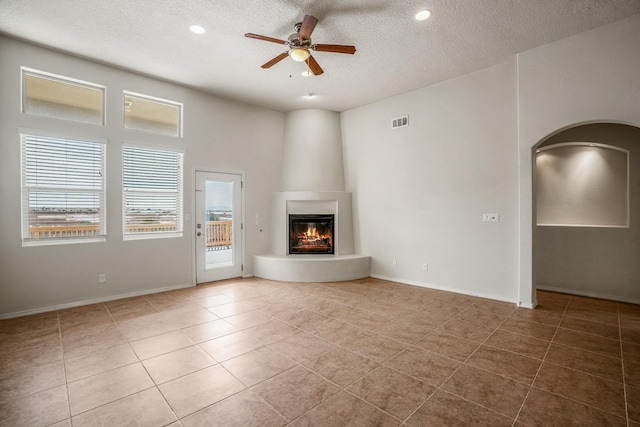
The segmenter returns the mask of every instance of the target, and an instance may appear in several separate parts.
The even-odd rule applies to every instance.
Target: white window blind
[[[183,173],[182,169],[183,159],[183,154],[179,152],[132,146],[123,146],[123,193],[124,237],[155,237],[183,235]]]
[[[24,243],[96,239],[103,239],[106,233],[105,220],[105,194],[104,189],[105,143],[29,135],[22,134],[21,138],[22,144],[22,204],[23,226],[22,235]]]

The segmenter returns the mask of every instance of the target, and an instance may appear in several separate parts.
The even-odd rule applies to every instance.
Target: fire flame
[[[330,233],[320,234],[315,226],[308,226],[306,231],[302,233],[302,237],[303,241],[309,242],[313,242],[321,240],[328,240],[328,244],[332,244],[332,237]]]

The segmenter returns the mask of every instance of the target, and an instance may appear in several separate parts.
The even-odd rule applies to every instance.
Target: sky
[[[233,182],[207,181],[206,182],[206,208],[209,209],[225,207],[226,208],[231,209],[232,204],[233,186]]]

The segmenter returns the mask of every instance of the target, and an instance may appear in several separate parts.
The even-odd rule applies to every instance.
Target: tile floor
[[[640,306],[538,291],[539,307],[531,311],[506,303],[371,279],[348,282],[320,284],[279,283],[257,279],[244,279],[0,321],[0,426],[213,426],[430,426],[449,425],[532,426],[640,426]]]

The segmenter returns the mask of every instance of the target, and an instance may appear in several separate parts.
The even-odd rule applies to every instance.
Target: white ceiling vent
[[[408,115],[392,119],[392,129],[398,128],[400,127],[404,127],[408,126]]]

